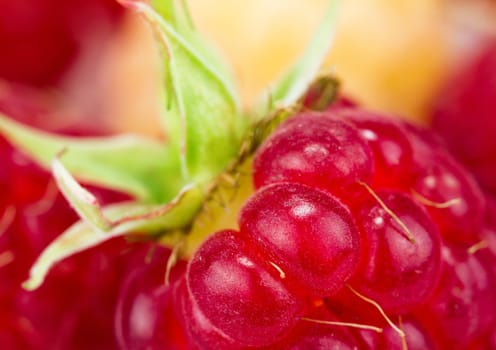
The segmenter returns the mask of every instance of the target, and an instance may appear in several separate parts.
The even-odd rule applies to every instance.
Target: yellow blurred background
[[[409,120],[426,121],[428,102],[444,77],[452,52],[451,32],[454,14],[459,14],[462,1],[424,0],[341,0],[334,44],[323,68],[336,74],[342,82],[344,92],[367,107],[400,115]],[[190,5],[193,18],[198,28],[221,52],[231,64],[238,83],[243,102],[247,104],[262,91],[295,60],[304,49],[319,21],[323,10],[327,4],[327,0],[190,0]],[[119,38],[115,40],[108,51],[107,85],[105,100],[106,115],[114,116],[120,130],[131,130],[155,134],[157,129],[152,123],[142,123],[143,118],[158,115],[160,109],[155,89],[158,79],[155,68],[157,58],[151,33],[140,18],[129,16]]]
[[[440,2],[435,0],[347,0],[341,2],[334,45],[327,60],[326,67],[332,70],[342,81],[346,91],[368,106],[414,115],[422,113],[418,102],[429,92],[442,63],[442,42]],[[328,1],[322,0],[303,1],[299,0],[271,1],[254,0],[250,1],[217,1],[215,6],[223,11],[211,11],[212,2],[207,0],[191,1],[198,24],[226,53],[235,66],[244,100],[249,100],[288,65],[304,48],[316,26]]]

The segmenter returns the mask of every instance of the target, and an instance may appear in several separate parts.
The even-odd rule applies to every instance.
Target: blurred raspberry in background
[[[457,5],[451,9],[452,27],[451,34],[448,38],[451,51],[449,55],[450,60],[446,72],[446,77],[443,83],[433,96],[431,103],[431,125],[444,139],[449,149],[474,175],[485,190],[496,196],[496,55],[496,5],[495,1],[480,0],[471,2],[456,1]]]
[[[9,1],[3,0],[1,5],[0,20],[0,45],[2,52],[0,59],[0,77],[9,81],[41,87],[53,86],[59,83],[64,73],[69,69],[85,54],[85,50],[92,46],[96,49],[116,30],[122,17],[123,11],[122,7],[113,0],[31,0]]]

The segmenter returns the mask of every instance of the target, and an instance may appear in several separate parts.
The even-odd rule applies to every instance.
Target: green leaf
[[[207,179],[211,179],[221,171],[236,155],[239,145],[247,127],[246,121],[241,114],[239,101],[228,68],[194,29],[184,6],[177,6],[175,0],[153,1],[152,5],[160,11],[159,13],[146,3],[126,0],[125,5],[141,13],[154,29],[164,53],[165,94],[167,107],[166,122],[169,138],[182,155],[185,178],[196,179],[201,182]]]
[[[177,243],[182,237],[178,231],[188,226],[195,213],[199,210],[204,195],[198,188],[187,186],[171,201],[165,205],[160,206],[154,205],[146,205],[133,202],[114,204],[105,208],[100,212],[99,216],[105,219],[109,225],[105,230],[101,227],[95,230],[95,223],[91,221],[91,215],[88,221],[81,221],[73,225],[52,242],[41,254],[35,262],[30,271],[28,280],[22,286],[28,290],[33,290],[39,287],[52,267],[58,262],[70,256],[104,242],[112,238],[132,233],[147,234],[161,234],[165,232],[172,231],[166,239],[167,243],[172,244]]]
[[[336,25],[337,11],[340,0],[330,0],[322,20],[313,37],[303,54],[295,64],[277,81],[269,92],[269,96],[263,95],[254,112],[256,120],[262,118],[269,113],[276,109],[290,106],[297,101],[308,88],[310,84],[315,78],[320,68],[332,45]]]
[[[184,184],[181,179],[178,154],[170,148],[166,148],[161,142],[134,135],[127,135],[107,137],[78,138],[55,135],[26,126],[12,120],[0,114],[0,131],[6,138],[28,154],[42,166],[49,168],[52,161],[59,152],[65,150],[63,164],[72,174],[82,181],[121,191],[129,194],[144,201],[161,203],[173,197]]]

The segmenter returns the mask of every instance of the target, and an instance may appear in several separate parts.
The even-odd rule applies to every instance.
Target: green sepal
[[[103,214],[101,210],[100,204],[95,196],[88,191],[77,182],[62,164],[57,155],[52,162],[52,172],[59,189],[72,207],[82,219],[91,225],[95,230],[103,232],[107,231],[111,228],[112,224]]]
[[[168,231],[186,229],[191,223],[194,216],[201,207],[204,195],[201,189],[192,185],[185,185],[171,201],[162,205],[149,205],[136,202],[128,202],[111,205],[103,209],[97,199],[76,181],[59,160],[60,154],[52,162],[52,170],[59,189],[82,219],[83,220],[73,225],[58,237],[46,248],[35,262],[30,271],[29,280],[24,283],[24,288],[31,290],[40,286],[51,267],[59,261],[81,251],[92,247],[114,237],[130,234],[134,232],[150,235],[164,234]],[[172,240],[170,243],[177,239],[177,235],[171,235]]]
[[[112,238],[130,234],[155,235],[159,236],[167,235],[160,240],[172,245],[182,239],[182,230],[186,230],[193,217],[200,209],[204,193],[197,188],[188,186],[183,189],[173,200],[164,205],[149,205],[133,202],[128,202],[111,205],[101,209],[99,216],[106,219],[107,227],[100,226],[99,229],[95,229],[96,224],[86,217],[87,221],[80,221],[74,224],[54,240],[41,254],[36,260],[29,273],[29,279],[22,284],[24,289],[33,290],[39,287],[52,267],[58,262],[72,255],[102,243]]]
[[[82,181],[123,192],[147,202],[162,202],[171,198],[184,184],[181,179],[178,154],[170,148],[165,147],[162,142],[135,135],[125,135],[105,137],[89,137],[81,138],[61,136],[41,131],[21,124],[0,114],[0,133],[19,148],[28,154],[43,167],[49,168],[52,161],[59,152],[64,151],[63,165],[75,176]]]
[[[185,6],[177,6],[177,1],[152,1],[152,6],[142,2],[126,1],[124,4],[142,14],[153,28],[164,55],[164,74],[166,106],[165,123],[169,140],[180,153],[183,164],[183,174],[185,178],[202,182],[210,180],[223,170],[230,161],[235,157],[247,126],[246,120],[242,117],[238,96],[228,69],[216,54],[195,30],[187,14]]]
[[[201,55],[203,60],[210,66],[215,68],[218,73],[218,77],[223,80],[223,84],[227,86],[232,98],[239,108],[240,103],[238,99],[235,81],[229,66],[217,51],[195,28],[192,17],[189,11],[186,0],[152,0],[151,4],[154,10],[168,23],[188,42],[190,46],[195,48]]]

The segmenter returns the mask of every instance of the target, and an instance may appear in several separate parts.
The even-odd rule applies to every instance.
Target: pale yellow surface
[[[343,0],[341,4],[335,42],[325,67],[333,70],[343,81],[345,90],[369,107],[403,114],[411,118],[423,117],[425,100],[431,96],[432,90],[438,83],[442,71],[445,49],[442,22],[442,6],[439,0]],[[222,0],[192,0],[191,5],[195,20],[204,33],[215,42],[234,64],[244,101],[250,100],[298,56],[311,36],[327,3],[327,0],[246,0],[242,1]]]

